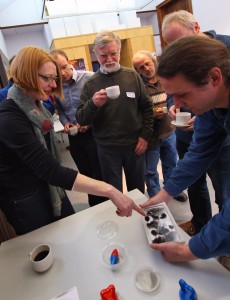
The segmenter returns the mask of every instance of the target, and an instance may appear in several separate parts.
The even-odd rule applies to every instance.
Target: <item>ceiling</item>
[[[48,21],[47,20],[43,20],[46,22],[39,24],[35,24],[16,26],[18,27],[10,26],[4,29],[0,27],[2,32],[3,36],[10,36],[20,34],[24,34],[34,32],[43,32],[44,27],[44,23],[48,23]],[[18,0],[0,0],[0,11],[2,10],[13,3],[14,2]]]

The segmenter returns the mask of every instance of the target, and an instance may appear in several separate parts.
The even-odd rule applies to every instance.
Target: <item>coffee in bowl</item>
[[[42,244],[34,248],[29,254],[31,263],[35,271],[39,272],[43,272],[48,270],[51,266],[53,262],[53,255],[50,246],[46,244]]]
[[[34,261],[40,261],[44,259],[49,253],[49,252],[50,251],[47,250],[43,251],[39,253],[35,256]]]

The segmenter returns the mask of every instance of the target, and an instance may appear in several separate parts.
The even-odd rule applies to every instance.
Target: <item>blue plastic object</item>
[[[110,257],[110,264],[113,265],[118,264],[119,260],[119,257],[117,249],[114,249]]]
[[[181,288],[179,292],[180,300],[198,300],[196,292],[194,288],[186,283],[183,279],[180,279],[179,282],[179,284]]]

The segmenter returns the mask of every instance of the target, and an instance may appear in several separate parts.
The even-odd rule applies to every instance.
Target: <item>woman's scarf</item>
[[[24,112],[31,122],[33,126],[36,137],[43,145],[47,150],[47,146],[45,140],[44,135],[48,133],[50,134],[50,150],[54,157],[60,162],[60,154],[57,139],[53,127],[53,122],[52,117],[49,111],[43,106],[42,101],[39,101],[35,103],[34,99],[31,98],[23,93],[15,83],[8,91],[8,98],[12,99],[20,109]],[[49,185],[49,188],[52,202],[53,210],[53,216],[61,216],[61,205],[62,201],[60,200],[65,196],[63,189],[55,186]]]

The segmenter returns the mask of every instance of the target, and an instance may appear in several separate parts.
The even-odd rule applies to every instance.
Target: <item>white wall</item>
[[[96,1],[88,0],[77,0],[79,1],[71,0],[65,0],[65,4],[63,7],[63,0],[56,0],[52,1],[46,2],[46,6],[48,10],[49,16],[53,17],[54,16],[59,16],[64,13],[67,14],[74,14],[78,15],[83,13],[88,14],[93,14],[97,12],[101,13],[110,12],[125,11],[132,10],[136,10],[143,6],[147,4],[146,9],[148,9],[149,5],[147,5],[151,0],[100,0]],[[156,1],[152,1],[153,4]]]
[[[160,38],[159,31],[157,15],[156,11],[150,11],[152,12],[147,12],[138,14],[139,18],[140,16],[141,26],[143,26],[152,25],[154,36],[154,40],[156,51],[156,55],[160,55],[162,51]]]
[[[141,11],[145,11],[156,10],[156,6],[164,1],[161,0],[154,0],[150,2],[146,5],[145,6],[143,9],[139,10],[139,12]]]
[[[60,18],[49,19],[49,25],[51,33],[53,38],[62,38],[62,37],[86,34],[97,32],[103,29],[107,29],[114,30],[129,27],[121,26],[117,13],[113,12],[112,13],[108,13],[89,15],[79,16],[75,16]],[[136,16],[135,14],[135,19],[137,19]]]
[[[0,48],[7,58],[8,57],[9,57],[6,45],[5,40],[1,31],[0,29]]]
[[[49,51],[49,47],[45,38],[43,32],[34,32],[32,33],[22,34],[7,36],[5,38],[5,42],[7,46],[8,55],[8,58],[10,58],[14,55],[22,48],[26,46],[33,46],[40,47],[48,51]]]
[[[222,34],[230,35],[230,1],[228,0],[194,0],[192,1],[193,9],[193,13],[202,29],[200,30],[205,31],[209,30],[214,29],[217,33]]]
[[[193,13],[197,20],[200,26],[202,31],[206,31],[212,29],[216,31],[217,33],[222,34],[230,35],[230,19],[229,15],[230,11],[230,1],[228,0],[192,0]],[[156,0],[151,3],[156,5],[153,9],[156,9],[156,6],[163,2],[165,2],[161,0]]]
[[[49,24],[45,24],[44,27],[44,32],[43,36],[45,37],[45,40],[49,48],[50,48],[53,38],[53,37]]]
[[[230,0],[192,0],[193,13],[198,22],[200,26],[202,31],[213,30],[220,34],[230,35],[230,19],[229,15],[230,9]],[[141,17],[141,22],[142,26],[152,24],[154,33],[155,34],[159,33],[159,30],[157,20],[157,16],[156,12],[153,12],[151,17],[148,16],[144,21]],[[152,2],[145,8],[141,11],[156,10],[156,6],[163,2],[163,0],[156,0]],[[161,44],[159,35],[154,37],[155,42],[156,50],[157,55],[160,55],[161,51]]]

